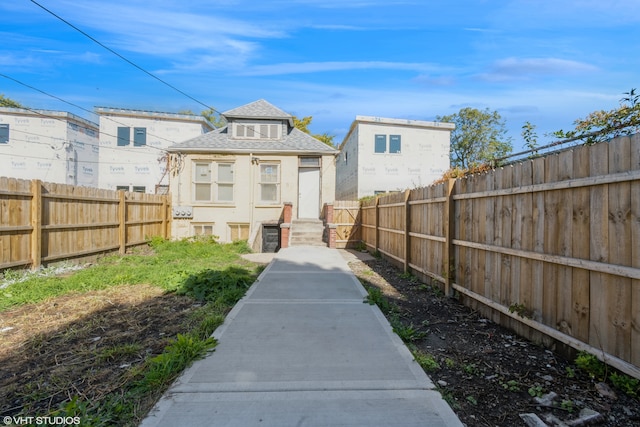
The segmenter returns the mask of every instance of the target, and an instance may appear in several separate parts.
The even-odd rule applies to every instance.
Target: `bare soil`
[[[437,287],[424,284],[404,275],[383,259],[349,262],[353,271],[366,286],[379,288],[395,307],[393,315],[404,324],[415,328],[417,338],[408,343],[411,349],[433,356],[440,367],[426,372],[466,426],[525,426],[519,414],[532,413],[547,421],[551,415],[571,426],[592,425],[617,427],[640,426],[640,401],[614,389],[615,397],[600,388],[599,382],[558,354],[520,338],[513,332],[497,325],[453,299],[444,297]],[[37,304],[23,306],[0,313],[0,416],[39,416],[48,414],[76,395],[86,402],[96,402],[110,393],[117,393],[135,374],[146,356],[160,354],[169,341],[192,326],[194,311],[199,307],[191,298],[168,294],[153,286],[139,285],[116,287],[101,291],[67,295]],[[558,394],[548,407],[534,400],[530,390],[539,396],[551,392]],[[601,415],[594,423],[585,422],[580,414],[587,407]],[[143,416],[156,400],[152,397],[137,412]]]
[[[439,366],[426,372],[464,424],[469,427],[527,426],[519,414],[535,414],[549,426],[562,425],[582,426],[587,425],[619,427],[640,426],[640,400],[591,377],[576,366],[572,361],[550,350],[519,337],[513,332],[481,316],[455,299],[445,297],[439,287],[422,283],[404,274],[383,259],[349,262],[349,266],[364,285],[380,289],[395,308],[389,316],[416,330],[415,338],[408,343],[409,349],[433,356]],[[535,401],[552,392],[558,396],[546,402]],[[588,416],[588,409],[601,415]]]
[[[133,378],[147,356],[160,354],[171,339],[188,330],[194,309],[198,307],[191,298],[164,293],[162,289],[147,285],[113,287],[106,290],[66,295],[40,303],[27,305],[0,313],[0,416],[45,416],[58,409],[62,402],[67,402],[74,396],[86,402],[97,402],[111,393],[117,393]],[[149,408],[139,408],[143,416]],[[146,404],[150,406],[155,402],[151,401]]]

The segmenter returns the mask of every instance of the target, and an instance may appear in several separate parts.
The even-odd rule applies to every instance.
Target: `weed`
[[[521,391],[520,386],[520,384],[515,380],[510,380],[506,382],[504,382],[500,381],[500,385],[506,390],[514,392],[518,392]]]
[[[394,316],[391,320],[391,324],[395,333],[405,342],[411,342],[419,340],[425,337],[427,333],[417,330],[413,324],[405,325],[401,320]]]
[[[603,380],[606,375],[606,365],[602,362],[595,356],[591,354],[584,351],[581,351],[577,356],[575,360],[576,366],[581,369],[588,373],[591,378],[595,378],[599,380]]]
[[[368,290],[368,295],[365,299],[365,303],[366,302],[371,305],[377,305],[383,313],[387,314],[392,311],[392,307],[390,302],[384,296],[382,292],[379,288],[371,287]]]
[[[568,366],[566,368],[566,373],[567,377],[572,379],[575,378],[576,374],[574,369]]]
[[[239,267],[228,267],[224,270],[212,270],[208,269],[188,277],[183,286],[177,293],[190,296],[199,301],[204,301],[213,302],[221,304],[229,304],[241,298],[254,280],[254,276],[247,270]]]
[[[414,282],[418,281],[417,280],[415,276],[409,272],[402,272],[399,277],[402,279],[407,280],[413,283]]]
[[[513,313],[517,313],[520,317],[525,318],[531,318],[532,314],[530,310],[523,304],[519,303],[512,303],[509,307],[509,312]]]
[[[447,368],[451,369],[455,368],[456,364],[456,363],[453,359],[449,358],[446,358],[444,362],[447,367]]]
[[[478,402],[476,398],[473,396],[468,396],[467,395],[466,400],[472,404],[472,405],[477,406]]]
[[[422,367],[425,372],[431,372],[441,368],[434,356],[418,351],[414,351],[414,357],[415,361]]]
[[[461,407],[457,400],[451,392],[442,388],[437,388],[440,393],[444,401],[454,410],[459,410],[462,408]]]
[[[610,379],[614,386],[621,390],[631,397],[636,397],[640,395],[640,381],[627,375],[615,372],[611,374]]]
[[[355,250],[362,252],[364,252],[367,250],[367,246],[366,245],[363,241],[359,241],[355,246]]]
[[[544,388],[538,384],[536,384],[528,389],[529,396],[541,398],[545,393],[545,392]]]
[[[561,403],[560,407],[570,413],[572,413],[574,410],[574,405],[573,401],[569,400],[563,400]]]
[[[470,375],[477,375],[478,373],[478,369],[476,364],[474,363],[468,363],[464,365],[463,366],[462,368],[464,372]]]

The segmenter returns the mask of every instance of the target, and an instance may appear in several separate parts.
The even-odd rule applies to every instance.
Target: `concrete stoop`
[[[323,222],[320,220],[306,219],[298,219],[296,220],[292,220],[291,227],[291,231],[289,245],[292,246],[326,246],[326,242],[323,242],[324,226]]]

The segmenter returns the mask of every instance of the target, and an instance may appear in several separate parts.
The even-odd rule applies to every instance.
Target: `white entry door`
[[[308,218],[318,219],[320,215],[320,168],[299,168],[299,188],[298,211],[298,218]]]

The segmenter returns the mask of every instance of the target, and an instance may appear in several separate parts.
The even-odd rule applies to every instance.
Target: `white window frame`
[[[235,162],[224,161],[194,160],[192,164],[192,199],[194,203],[206,203],[229,204],[233,204],[235,200]],[[219,172],[220,172],[219,165],[231,165],[231,181],[220,180]],[[208,180],[199,179],[197,175],[198,165],[208,165],[209,169]],[[198,186],[208,186],[209,190],[208,199],[197,199],[197,190]],[[221,186],[231,186],[231,200],[221,200],[220,197],[221,192],[220,189]]]
[[[261,162],[259,166],[259,178],[258,182],[259,188],[258,195],[260,204],[280,204],[281,174],[281,164],[277,162]],[[277,168],[275,181],[268,181],[263,180],[264,176],[263,173],[263,169],[268,167],[273,167]],[[263,199],[263,190],[267,186],[275,186],[276,189],[275,192],[276,195],[275,200],[267,200]]]
[[[192,236],[211,236],[216,237],[214,234],[215,227],[215,223],[211,223],[191,222]]]
[[[282,124],[274,121],[256,122],[246,122],[240,121],[238,122],[234,122],[233,127],[233,137],[237,139],[259,139],[276,140],[281,139],[282,128]]]

